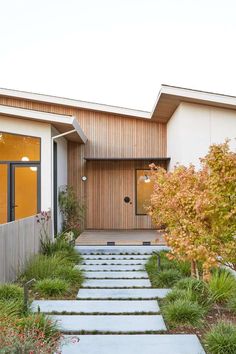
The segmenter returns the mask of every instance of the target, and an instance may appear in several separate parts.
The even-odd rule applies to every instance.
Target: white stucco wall
[[[208,151],[209,146],[214,143],[222,143],[227,138],[231,139],[230,145],[232,150],[236,151],[236,112],[232,110],[217,108],[209,106],[187,103],[181,103],[167,124],[167,156],[172,158],[171,159],[169,167],[171,169],[178,163],[186,165],[192,163],[197,167],[199,167],[199,158],[204,156]]]
[[[51,208],[51,145],[51,125],[46,123],[33,122],[28,120],[20,119],[4,116],[0,116],[0,131],[5,132],[32,136],[41,138],[41,210],[47,210]]]
[[[60,186],[66,185],[68,184],[67,163],[67,141],[65,138],[61,137],[62,138],[55,139],[55,140],[57,144],[57,180],[58,188],[60,188]],[[58,222],[57,223],[59,232],[61,229],[62,219],[60,211],[58,206],[57,214],[57,218]],[[52,136],[58,135],[59,133],[56,129],[52,128]]]

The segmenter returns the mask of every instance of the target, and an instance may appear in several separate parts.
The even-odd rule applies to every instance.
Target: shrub
[[[30,279],[34,278],[37,280],[56,277],[56,272],[63,267],[68,267],[68,265],[64,260],[59,257],[53,256],[49,257],[45,255],[37,255],[30,259],[23,274],[23,278],[26,280],[30,280]]]
[[[57,278],[52,278],[54,279],[46,279],[40,280],[35,284],[34,289],[43,296],[56,296],[63,295],[68,292],[69,287],[69,283],[65,280]]]
[[[228,305],[229,310],[231,310],[235,315],[236,313],[236,295],[235,295],[229,300]]]
[[[64,239],[63,235],[62,235],[53,241],[47,238],[46,240],[41,239],[41,248],[42,254],[50,256],[55,255],[56,255],[68,261],[68,262],[75,263],[77,264],[81,262],[82,258],[79,253],[75,250],[73,245],[69,243]]]
[[[193,302],[187,299],[179,299],[177,300],[169,303],[163,306],[163,313],[167,322],[173,326],[182,325],[187,325],[199,327],[202,324],[203,318],[205,312],[202,306],[195,302]]]
[[[20,318],[16,323],[19,329],[25,331],[30,330],[33,328],[39,331],[44,334],[45,338],[49,339],[59,334],[57,323],[44,314],[42,313],[38,313],[36,314],[32,314],[26,317]]]
[[[175,288],[181,290],[186,290],[188,294],[188,298],[192,301],[198,302],[200,304],[204,306],[209,306],[211,305],[213,301],[212,297],[209,292],[208,286],[206,285],[208,284],[203,281],[195,278],[188,277],[190,278],[184,278],[180,280],[175,284]]]
[[[181,277],[181,275],[179,271],[174,269],[168,269],[158,272],[157,275],[153,278],[152,283],[153,287],[170,287],[174,285]]]
[[[191,300],[191,293],[188,292],[188,291],[181,289],[173,288],[172,291],[171,291],[166,295],[165,300],[164,298],[165,303],[173,302],[179,299],[187,299]]]
[[[236,281],[234,277],[228,270],[222,269],[217,269],[213,274],[209,282],[209,288],[212,296],[216,302],[225,302],[229,300],[234,294],[236,290]]]
[[[58,330],[49,330],[49,323],[43,326],[42,325],[43,322],[41,317],[39,315],[35,316],[34,321],[31,320],[29,327],[24,321],[16,319],[13,320],[2,317],[0,319],[0,353],[32,353],[36,354],[49,353],[53,353],[58,352],[61,340],[60,334]],[[38,318],[41,325],[37,323]]]
[[[229,323],[221,321],[214,325],[211,329],[205,336],[204,342],[207,348],[211,354],[232,354],[236,353],[236,326],[230,323]]]
[[[55,276],[65,280],[69,282],[71,285],[75,285],[79,287],[82,285],[84,279],[81,270],[75,268],[67,267],[59,267],[55,273]]]
[[[13,284],[1,284],[0,287],[0,300],[18,299],[23,299],[23,289],[17,285]]]
[[[11,299],[7,300],[0,300],[0,316],[3,317],[9,318],[12,317],[18,317],[22,315],[23,315],[24,309],[23,300],[20,300]]]

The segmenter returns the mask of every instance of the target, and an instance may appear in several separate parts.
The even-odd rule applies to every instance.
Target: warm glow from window
[[[40,139],[35,137],[26,136],[1,132],[0,135],[0,161],[40,161]]]
[[[136,192],[137,190],[136,197],[136,214],[139,215],[143,215],[147,214],[147,210],[146,209],[150,204],[150,199],[151,195],[153,192],[154,185],[153,181],[151,177],[151,171],[149,170],[136,170]]]

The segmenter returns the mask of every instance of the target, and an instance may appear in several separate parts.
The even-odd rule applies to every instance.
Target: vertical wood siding
[[[116,158],[129,158],[166,157],[166,124],[154,122],[142,119],[138,119],[100,112],[96,112],[63,106],[54,105],[1,97],[0,104],[37,110],[53,113],[72,115],[78,119],[80,125],[88,139],[86,145],[81,145],[71,142],[68,143],[68,183],[74,187],[79,198],[83,198],[87,206],[87,228],[116,228],[120,229],[139,228],[151,228],[151,224],[150,219],[146,216],[135,216],[134,211],[134,192],[135,188],[134,177],[134,168],[143,168],[144,163],[135,161],[105,162],[86,162],[83,157]],[[132,198],[133,206],[126,210],[120,201],[126,191]],[[88,174],[88,182],[82,182],[81,177]],[[114,183],[114,175],[118,182]],[[118,213],[119,217],[114,217],[115,213]],[[106,191],[104,188],[103,183],[106,185]],[[110,214],[105,212],[110,210]]]

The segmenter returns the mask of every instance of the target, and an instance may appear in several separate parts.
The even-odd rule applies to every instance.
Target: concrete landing
[[[116,278],[125,279],[140,279],[144,278],[148,279],[148,274],[144,271],[131,271],[127,272],[119,271],[118,272],[114,271],[108,271],[104,272],[98,271],[99,272],[93,271],[86,271],[88,272],[84,272],[84,274],[85,278],[90,279],[98,278],[103,279],[118,279]]]
[[[95,313],[93,314],[99,313],[103,314],[108,313],[118,314],[127,313],[158,313],[160,309],[156,300],[147,300],[139,301],[131,300],[130,301],[120,300],[82,300],[34,300],[31,306],[33,312],[38,312],[38,306],[41,312],[50,313],[79,313],[88,314]]]
[[[92,315],[87,316],[85,315],[75,315],[71,316],[67,315],[50,315],[58,324],[62,332],[66,333],[70,332],[77,333],[81,331],[87,331],[110,332],[110,333],[117,332],[121,333],[130,332],[165,331],[166,327],[163,319],[161,315],[100,315],[96,316]]]
[[[170,290],[171,289],[159,289],[147,288],[145,289],[80,289],[77,296],[78,299],[143,299],[164,298]]]
[[[196,335],[169,335],[165,334],[155,335],[143,335],[94,335],[96,336],[88,335],[78,335],[79,341],[73,344],[72,341],[73,336],[65,336],[67,341],[71,340],[71,342],[62,347],[62,354],[206,354],[202,347],[199,340]]]
[[[86,279],[83,284],[83,288],[132,288],[136,287],[137,288],[150,288],[151,286],[149,279]]]

